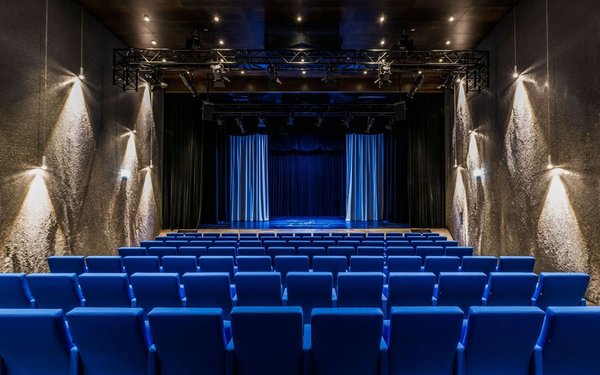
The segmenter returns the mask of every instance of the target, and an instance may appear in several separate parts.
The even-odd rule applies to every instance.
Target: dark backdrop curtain
[[[345,168],[344,135],[332,136],[322,136],[315,134],[293,135],[271,135],[269,147],[269,192],[270,217],[295,216],[345,216]]]

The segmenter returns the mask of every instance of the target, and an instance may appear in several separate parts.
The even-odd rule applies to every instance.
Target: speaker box
[[[394,104],[394,108],[395,118],[396,121],[402,121],[406,120],[406,103],[404,102],[399,102]]]
[[[211,103],[207,101],[203,101],[202,108],[202,120],[207,121],[213,121],[214,119],[214,104]]]

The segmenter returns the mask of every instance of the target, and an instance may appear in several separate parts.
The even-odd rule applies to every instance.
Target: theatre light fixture
[[[215,64],[211,65],[211,69],[213,77],[214,85],[214,87],[223,88],[227,85],[225,84],[230,82],[230,80],[224,75],[227,71],[223,64],[219,63],[221,64]]]

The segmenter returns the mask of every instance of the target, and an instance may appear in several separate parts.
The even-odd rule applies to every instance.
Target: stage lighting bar
[[[193,83],[193,80],[188,71],[185,72],[183,72],[179,75],[183,83],[186,87],[191,93],[193,97],[197,97],[198,93]]]
[[[407,96],[411,99],[415,96],[417,92],[421,87],[423,83],[425,74],[418,74],[414,81],[410,90]]]

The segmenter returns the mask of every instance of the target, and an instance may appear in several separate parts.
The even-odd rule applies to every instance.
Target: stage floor
[[[409,228],[404,224],[391,223],[384,221],[348,222],[342,217],[277,217],[263,222],[230,222],[219,224],[201,226],[200,229],[295,229],[362,229],[385,228],[389,229],[396,228]]]

